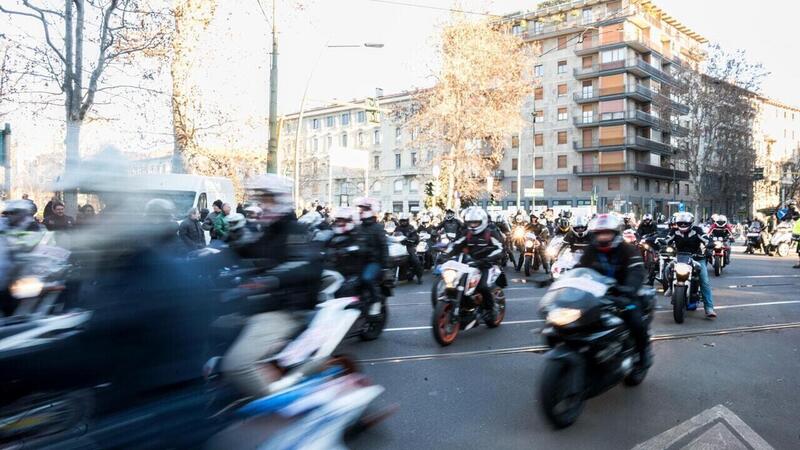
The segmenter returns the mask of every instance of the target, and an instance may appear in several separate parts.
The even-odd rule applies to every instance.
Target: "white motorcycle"
[[[553,279],[558,279],[566,272],[573,269],[579,262],[583,252],[579,250],[572,251],[569,247],[564,247],[557,258],[551,269],[551,275]]]

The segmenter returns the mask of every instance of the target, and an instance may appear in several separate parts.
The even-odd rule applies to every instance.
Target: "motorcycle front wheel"
[[[720,256],[714,256],[714,272],[715,276],[719,277],[722,273],[722,257]]]
[[[451,302],[439,301],[434,310],[432,317],[432,329],[435,340],[442,346],[448,346],[454,342],[460,329],[460,322],[457,317],[454,317],[454,307]]]
[[[524,259],[524,273],[526,277],[529,277],[531,272],[531,259],[533,259],[529,256],[525,256]]]
[[[676,323],[683,323],[686,309],[686,305],[687,299],[686,300],[687,291],[685,286],[676,286],[673,291],[672,297],[673,309],[673,316]]]
[[[573,372],[579,369],[564,359],[548,359],[545,364],[540,387],[540,399],[544,414],[553,426],[557,428],[565,428],[573,424],[581,413],[585,403],[581,389],[575,389],[570,379],[578,375]]]
[[[789,246],[786,242],[779,244],[777,248],[777,252],[778,256],[783,257],[787,256],[789,253]]]
[[[369,341],[377,339],[382,333],[388,320],[388,307],[385,299],[380,300],[380,310],[379,314],[373,317],[368,316],[364,329],[359,337],[364,341]]]

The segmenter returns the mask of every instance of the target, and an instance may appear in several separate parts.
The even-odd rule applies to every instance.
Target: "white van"
[[[144,191],[150,197],[163,198],[172,201],[175,206],[177,216],[183,216],[190,208],[195,207],[199,210],[206,209],[211,209],[211,204],[218,199],[225,203],[230,203],[233,209],[236,208],[233,185],[230,179],[219,177],[210,177],[198,175],[180,174],[148,174],[133,176],[137,186],[133,190]]]

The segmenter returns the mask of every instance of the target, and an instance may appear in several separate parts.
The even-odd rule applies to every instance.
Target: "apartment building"
[[[502,206],[513,206],[525,188],[534,188],[535,206],[581,206],[595,203],[601,211],[613,209],[640,213],[668,210],[670,200],[691,204],[691,185],[680,163],[672,160],[674,138],[688,134],[680,119],[689,110],[680,100],[679,71],[697,67],[703,56],[702,45],[707,41],[649,1],[607,0],[568,1],[529,12],[511,14],[505,17],[513,24],[512,31],[536,47],[540,56],[534,69],[537,85],[534,96],[524,104],[523,113],[532,123],[510,138],[509,147],[496,177],[507,193]],[[533,206],[534,198],[521,196],[527,210]]]
[[[757,101],[758,113],[754,126],[754,147],[756,151],[756,167],[763,168],[764,179],[755,181],[753,185],[753,194],[749,212],[751,215],[759,211],[766,212],[776,207],[785,200],[791,182],[792,174],[800,171],[800,108],[785,104],[759,95]]]
[[[407,145],[413,137],[403,128],[401,123],[393,120],[391,111],[409,104],[412,98],[411,93],[390,94],[376,97],[380,110],[380,123],[370,123],[365,111],[366,99],[359,99],[304,111],[300,132],[300,196],[305,203],[316,201],[326,203],[329,196],[329,180],[333,179],[331,197],[333,205],[348,205],[357,197],[365,194],[364,181],[368,179],[370,196],[380,199],[384,210],[398,212],[409,212],[418,210],[422,205],[425,183],[430,179],[431,167],[428,161],[420,161],[420,152]],[[282,172],[292,178],[294,170],[294,146],[299,112],[285,116],[281,133],[280,156]],[[338,147],[349,149],[360,149],[368,151],[368,171],[332,166],[329,174],[329,150]]]

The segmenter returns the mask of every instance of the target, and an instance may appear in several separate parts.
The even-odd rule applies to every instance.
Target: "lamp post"
[[[300,133],[302,128],[307,97],[312,79],[327,48],[372,48],[379,49],[384,47],[384,44],[378,43],[366,43],[362,44],[346,44],[332,45],[326,44],[321,49],[309,75],[306,83],[301,101],[297,122],[294,147],[294,159],[293,190],[294,202],[296,207],[300,207],[299,183],[300,167],[299,153]],[[329,166],[329,175],[332,175],[332,171]],[[327,197],[331,198],[332,192]]]

